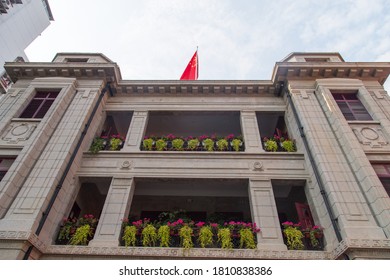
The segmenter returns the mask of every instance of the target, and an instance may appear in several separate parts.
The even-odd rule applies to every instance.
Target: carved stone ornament
[[[262,171],[263,169],[263,163],[259,161],[257,161],[253,163],[253,170],[256,171]]]
[[[131,169],[132,167],[132,161],[124,160],[126,161],[123,161],[121,168],[124,169]]]
[[[372,148],[381,148],[384,146],[388,145],[388,142],[385,137],[382,131],[380,126],[373,126],[371,127],[365,126],[363,127],[354,127],[353,130],[354,133],[357,138],[362,145],[368,145]]]
[[[4,141],[10,144],[16,144],[20,142],[20,141],[24,141],[28,140],[33,132],[37,126],[37,124],[36,123],[24,122],[14,122],[9,125],[9,126],[3,134],[1,138]]]

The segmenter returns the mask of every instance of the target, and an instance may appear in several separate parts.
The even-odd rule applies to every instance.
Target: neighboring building
[[[50,22],[53,18],[48,1],[49,0],[4,0],[0,2],[0,85],[0,93],[4,93],[10,86],[10,82],[9,78],[6,74],[3,66],[5,62],[14,61],[28,61],[24,51],[33,41],[36,38],[49,26]]]
[[[174,81],[170,80],[150,81],[122,80],[118,66],[102,54],[58,53],[51,63],[7,63],[5,68],[15,84],[0,102],[0,259],[52,259],[133,258],[170,259],[174,258],[237,259],[390,259],[390,97],[382,87],[390,72],[390,62],[345,62],[339,53],[294,53],[275,65],[271,81],[229,81]],[[122,222],[128,217],[135,220],[146,218],[157,219],[162,212],[177,215],[185,209],[187,217],[195,221],[209,220],[217,222],[241,221],[255,223],[262,229],[257,234],[257,249],[194,248],[187,250],[177,247],[175,235],[169,248],[160,247],[122,246]],[[100,218],[87,246],[58,244],[70,242],[66,237],[60,242],[58,236],[64,218],[77,219],[87,214]],[[303,229],[319,225],[323,227],[323,238],[314,236],[317,243],[313,245],[310,234],[296,250],[287,245],[281,226],[284,221],[300,222]],[[230,143],[224,151],[222,141],[207,151],[207,140],[202,147],[189,141],[191,137],[215,134],[230,139],[242,134],[243,142]],[[264,137],[287,137],[295,141],[296,150],[287,152],[287,143],[276,142],[275,151],[268,151],[275,143],[264,143]],[[180,141],[170,142],[175,137],[170,134],[187,138],[182,149]],[[106,139],[118,134],[126,138],[123,144],[118,136],[109,144]],[[70,236],[75,232],[72,222],[67,221]],[[150,139],[151,151],[144,145],[144,138]],[[151,136],[166,136],[165,140],[159,141]]]

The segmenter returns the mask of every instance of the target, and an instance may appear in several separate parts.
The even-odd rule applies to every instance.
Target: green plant
[[[175,138],[177,139],[172,140],[172,145],[174,149],[175,150],[179,151],[183,150],[184,140],[179,138]]]
[[[154,140],[151,138],[146,138],[148,139],[144,139],[143,142],[143,147],[146,151],[147,150],[151,151],[153,147]]]
[[[156,147],[157,151],[162,151],[166,148],[167,144],[165,140],[164,139],[160,139],[156,141]]]
[[[235,151],[238,152],[240,149],[241,144],[242,146],[242,141],[239,139],[236,138],[232,140],[231,143],[232,146]]]
[[[89,224],[86,224],[77,228],[74,234],[70,240],[70,245],[87,245],[88,243],[88,238],[91,237],[92,237],[93,233]]]
[[[282,148],[288,152],[294,152],[296,151],[294,143],[292,140],[284,140],[281,145],[282,145]]]
[[[231,234],[231,230],[228,228],[220,228],[218,231],[217,235],[218,239],[218,242],[220,242],[222,250],[223,249],[231,249],[233,248],[233,244]]]
[[[206,150],[209,151],[213,151],[214,149],[214,141],[210,138],[206,138],[208,139],[203,140],[203,144],[204,144]]]
[[[158,240],[160,240],[160,247],[169,247],[170,243],[170,230],[169,226],[165,225],[161,225],[163,226],[160,226],[157,233],[158,236]]]
[[[218,150],[222,151],[227,150],[228,146],[228,141],[225,139],[219,139],[217,142],[217,144]]]
[[[210,226],[204,226],[200,228],[199,233],[198,241],[201,247],[204,248],[208,246],[212,246],[213,244],[213,233]]]
[[[71,237],[74,233],[76,229],[76,224],[77,220],[75,219],[64,219],[63,224],[60,229],[58,236],[58,241],[69,241]]]
[[[125,245],[126,247],[131,246],[135,246],[136,244],[137,239],[136,238],[137,228],[134,226],[126,226],[124,229],[124,231],[122,239],[125,243]]]
[[[276,152],[278,148],[277,142],[276,141],[271,139],[267,139],[265,142],[264,147],[265,145],[265,150],[267,151]]]
[[[255,239],[254,236],[253,231],[249,228],[243,228],[239,230],[240,238],[240,248],[246,247],[244,248],[248,249],[255,249],[256,247]]]
[[[286,238],[288,250],[300,250],[304,249],[304,245],[302,239],[304,236],[302,232],[299,228],[299,226],[294,225],[290,222],[287,222],[283,223],[284,228],[283,232]]]
[[[142,243],[144,247],[151,247],[155,245],[157,238],[157,234],[156,229],[153,225],[149,224],[142,230],[141,234],[142,238]]]
[[[122,143],[122,139],[118,138],[111,138],[110,141],[110,150],[114,151],[119,150],[119,148]]]
[[[181,244],[184,249],[189,249],[193,247],[194,245],[192,239],[193,229],[187,225],[181,227],[179,231],[180,240]]]
[[[190,139],[192,140],[188,140],[187,145],[188,143],[188,147],[191,151],[192,150],[198,149],[197,148],[199,145],[199,140],[197,139]]]
[[[319,246],[319,242],[316,237],[315,234],[315,232],[314,231],[310,231],[310,241],[313,248],[315,248]]]
[[[99,137],[95,137],[91,145],[89,150],[90,152],[95,154],[104,149],[104,148],[106,141],[105,139]]]

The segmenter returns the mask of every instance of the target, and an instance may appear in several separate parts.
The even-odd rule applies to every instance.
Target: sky
[[[390,62],[390,0],[325,0],[321,1],[303,0],[239,0],[109,0],[48,0],[55,20],[25,51],[31,62],[51,62],[57,52],[95,52],[102,53],[119,65],[124,80],[178,80],[198,46],[199,66],[199,80],[270,80],[275,62],[280,61],[293,52],[339,52],[347,62]],[[384,85],[390,91],[390,80]]]

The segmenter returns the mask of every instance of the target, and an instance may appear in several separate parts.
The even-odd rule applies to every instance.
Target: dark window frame
[[[0,157],[0,183],[8,171],[9,169],[9,167],[7,167],[1,166],[2,161],[7,160],[13,160],[14,162],[15,158],[13,157]]]
[[[58,96],[60,92],[60,90],[54,90],[50,91],[37,91],[35,95],[20,115],[19,117],[22,118],[43,118],[51,107],[55,100]]]
[[[332,95],[336,102],[339,108],[343,114],[347,121],[371,121],[373,120],[371,116],[365,107],[359,99],[356,92],[352,93],[332,92]]]
[[[378,177],[382,183],[385,189],[389,196],[390,198],[390,163],[381,163],[375,162],[377,163],[372,163],[372,165]],[[386,172],[387,173],[379,173],[378,174],[377,169],[375,169],[375,166],[382,166]]]

